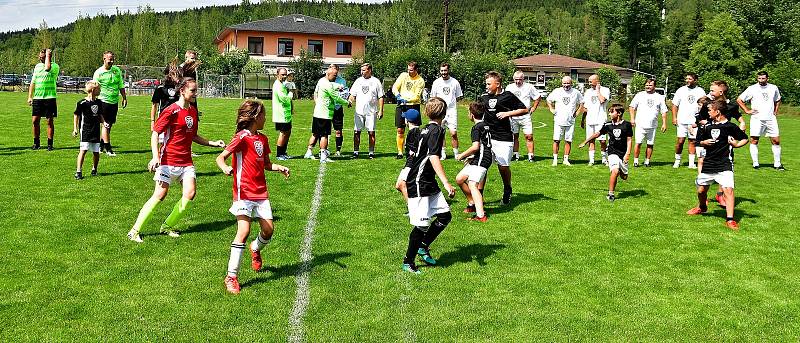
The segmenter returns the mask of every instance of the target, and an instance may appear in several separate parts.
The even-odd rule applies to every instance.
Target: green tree
[[[788,53],[779,56],[778,61],[765,67],[765,69],[769,74],[769,81],[777,86],[780,90],[783,102],[798,105],[800,104],[800,62],[792,58]]]
[[[512,59],[527,56],[543,53],[547,51],[547,43],[546,39],[539,29],[533,13],[527,12],[523,12],[513,19],[512,24],[500,40],[500,48],[501,52]]]
[[[611,95],[611,99],[619,99],[620,89],[621,85],[620,76],[617,71],[611,68],[607,67],[601,67],[596,72],[600,79],[601,85],[609,88]]]
[[[635,73],[632,77],[628,86],[628,95],[633,96],[639,92],[644,91],[647,78],[644,74],[639,73]]]
[[[719,13],[705,24],[704,30],[691,46],[689,58],[684,64],[685,69],[692,71],[702,76],[701,80],[713,74],[714,76],[731,80],[737,85],[743,85],[752,70],[754,62],[753,54],[743,36],[742,30],[728,13]],[[730,85],[731,91],[741,91],[740,87],[734,87]]]
[[[53,36],[51,32],[48,28],[46,21],[42,21],[39,26],[39,28],[34,37],[30,51],[31,51],[29,59],[30,59],[31,65],[38,63],[38,52],[42,49],[54,49],[53,40]]]
[[[555,75],[547,81],[545,87],[547,92],[549,93],[553,91],[553,90],[562,86],[561,82],[563,77],[567,75],[560,73]],[[573,86],[574,84],[574,79],[573,81]]]
[[[293,71],[295,76],[294,79],[298,89],[301,98],[312,98],[317,81],[324,75],[323,70],[324,66],[322,60],[314,55],[308,54],[305,50],[301,50],[299,55],[291,60],[288,67]]]

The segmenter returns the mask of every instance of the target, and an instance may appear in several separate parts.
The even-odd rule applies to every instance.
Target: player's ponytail
[[[251,100],[247,99],[240,106],[238,110],[237,117],[237,125],[236,132],[246,129],[255,121],[259,114],[263,113],[265,110],[262,102],[255,100]]]

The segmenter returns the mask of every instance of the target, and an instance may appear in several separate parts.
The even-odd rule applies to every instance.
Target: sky
[[[167,0],[147,1],[125,0],[58,0],[54,1],[36,0],[0,0],[0,32],[21,30],[27,28],[37,28],[42,21],[46,21],[49,27],[57,27],[65,25],[75,20],[79,14],[93,16],[100,13],[109,14],[115,14],[118,8],[122,11],[129,10],[134,13],[138,7],[149,4],[157,12],[182,10],[183,9],[216,5],[229,5],[238,4],[242,0]],[[380,0],[347,0],[351,2],[380,2]],[[257,0],[251,2],[256,3]]]

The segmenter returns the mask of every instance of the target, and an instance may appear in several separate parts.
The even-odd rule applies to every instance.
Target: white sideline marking
[[[303,318],[309,302],[309,276],[313,258],[312,249],[313,236],[317,220],[317,216],[321,203],[323,183],[326,163],[319,163],[319,168],[314,193],[302,243],[300,247],[300,258],[302,263],[296,275],[296,281],[297,287],[296,296],[292,311],[289,320],[289,331],[288,342],[304,342]]]

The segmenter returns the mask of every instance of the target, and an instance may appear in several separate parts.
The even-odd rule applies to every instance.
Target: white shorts
[[[409,213],[410,224],[414,226],[423,227],[428,227],[430,224],[430,219],[437,214],[449,212],[450,208],[441,192],[434,195],[426,197],[409,198],[407,206]]]
[[[704,158],[706,154],[706,149],[703,147],[697,146],[696,149],[696,153],[698,158]]]
[[[572,142],[573,140],[574,129],[575,125],[568,126],[564,126],[554,125],[553,140],[555,141],[559,141],[563,140],[567,142]]]
[[[169,185],[174,181],[182,182],[182,180],[188,178],[192,178],[196,179],[196,174],[194,166],[189,166],[181,167],[161,165],[156,171],[153,180],[163,182]]]
[[[457,109],[455,108],[452,109],[448,108],[445,117],[442,122],[442,127],[444,127],[448,128],[450,132],[457,132],[457,124],[458,122]]]
[[[697,128],[692,126],[692,124],[678,124],[677,129],[677,137],[680,138],[687,138],[687,137],[693,141],[696,137]]]
[[[635,135],[636,145],[640,144],[645,140],[647,145],[654,145],[656,130],[656,128],[650,128],[646,129],[637,126],[635,130]]]
[[[778,124],[776,119],[762,120],[754,118],[751,118],[750,125],[750,137],[758,137],[762,136],[771,137],[779,137],[779,131]]]
[[[397,179],[397,182],[406,182],[408,175],[410,171],[410,167],[404,167],[400,172],[400,173]]]
[[[712,173],[700,173],[696,180],[696,186],[709,186],[715,183],[719,184],[722,188],[734,188],[734,175],[732,171],[722,171],[724,172]]]
[[[509,166],[509,164],[513,155],[513,142],[500,141],[496,140],[491,140],[491,147],[493,155],[495,160],[499,166]]]
[[[229,212],[236,216],[242,215],[251,218],[273,219],[273,216],[270,201],[268,200],[251,201],[253,200],[241,200],[233,202]]]
[[[354,114],[354,131],[359,132],[365,130],[369,132],[375,132],[375,124],[376,114],[368,114],[364,115],[358,114]]]
[[[615,169],[619,169],[622,174],[628,174],[628,164],[624,162],[622,158],[619,156],[615,154],[612,154],[608,155],[608,162],[609,170],[612,171]]]
[[[100,151],[100,143],[80,142],[80,150],[84,151],[89,151],[95,153],[99,153]]]
[[[587,139],[596,133],[600,131],[604,124],[595,124],[593,125],[586,125],[586,139]],[[596,139],[602,141],[606,141],[606,139],[607,135],[601,135]]]
[[[487,173],[487,169],[483,167],[469,164],[462,168],[458,175],[466,175],[469,182],[480,183],[485,177]]]
[[[515,116],[510,118],[511,129],[514,134],[518,134],[521,127],[523,134],[528,135],[533,134],[533,128],[531,118],[532,117],[528,114],[520,116]]]

